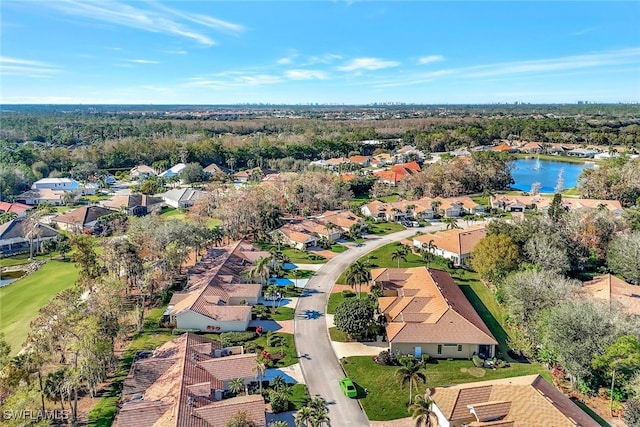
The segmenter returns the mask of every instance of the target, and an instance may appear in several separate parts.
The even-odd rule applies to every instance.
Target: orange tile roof
[[[215,358],[215,350],[222,348],[219,342],[192,333],[187,333],[155,349],[151,356],[134,362],[124,384],[123,397],[124,403],[118,413],[114,422],[115,427],[165,426],[170,427],[198,427],[223,426],[237,412],[243,410],[259,425],[265,425],[265,404],[261,396],[254,395],[216,401],[214,390],[223,388],[223,380],[202,365],[211,365],[212,361],[223,361],[234,356]],[[234,376],[232,363],[227,365],[223,376],[242,377],[246,372],[240,371]],[[255,354],[244,359],[255,359]],[[138,399],[136,394],[141,394],[144,398]]]
[[[478,225],[474,225],[465,229],[454,229],[439,231],[433,234],[427,234],[415,237],[414,240],[425,243],[433,240],[433,244],[437,247],[460,256],[471,253],[480,240],[486,236],[486,228],[483,223]]]
[[[558,427],[595,427],[599,425],[574,403],[551,384],[538,375],[530,375],[496,380],[470,383],[449,387],[439,387],[431,390],[431,398],[447,420],[459,423],[466,423],[471,426],[499,426],[504,427],[509,425],[527,427],[551,426]]]
[[[203,362],[201,364],[204,368],[214,376],[222,381],[228,381],[237,378],[247,378],[256,376],[255,368],[256,364],[257,354],[253,353],[244,354],[232,355],[224,357],[211,359]]]
[[[509,145],[505,144],[503,144],[496,146],[492,147],[492,150],[495,151],[511,151],[515,149],[515,148]]]
[[[610,274],[605,274],[594,278],[593,280],[585,282],[580,289],[581,293],[595,299],[604,301],[610,304],[619,304],[629,313],[640,316],[640,286],[630,284]]]
[[[388,320],[387,335],[390,342],[419,342],[440,343],[451,342],[465,344],[498,344],[492,334],[448,273],[440,270],[416,267],[404,269],[373,269],[371,273],[374,281],[382,286],[385,295],[379,299],[380,309]]]
[[[358,155],[354,155],[354,156],[349,157],[349,160],[354,163],[363,163],[367,162],[370,158],[367,156]]]
[[[333,224],[344,229],[348,229],[355,224],[360,224],[364,221],[360,217],[354,214],[350,211],[326,211],[318,219],[318,221],[323,222],[328,222]]]
[[[1,201],[0,202],[0,213],[4,212],[7,213],[13,212],[17,214],[20,214],[27,211],[28,210],[34,208],[31,206],[20,203],[12,203]]]

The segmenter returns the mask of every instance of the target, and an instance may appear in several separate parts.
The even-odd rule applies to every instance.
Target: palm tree
[[[313,419],[314,414],[312,409],[306,406],[299,409],[295,415],[295,423],[297,427],[309,426]]]
[[[415,402],[409,406],[409,410],[412,414],[412,418],[416,420],[415,427],[430,427],[434,426],[432,407],[433,401],[425,392],[425,395],[420,395],[416,396]]]
[[[363,283],[368,283],[371,279],[371,275],[370,270],[368,265],[361,261],[357,261],[349,267],[346,271],[346,283],[353,288],[356,286],[359,286],[358,297],[359,299],[361,291],[361,287]]]
[[[245,274],[248,279],[252,281],[259,278],[263,286],[270,275],[270,268],[271,258],[265,257],[260,257],[255,261],[254,266],[247,270]]]
[[[460,228],[457,223],[457,221],[455,218],[451,217],[444,217],[442,220],[443,223],[447,224],[446,230],[447,229],[456,229]]]
[[[283,376],[282,375],[278,375],[271,380],[271,386],[275,391],[280,392],[284,390],[287,386],[287,384]]]
[[[436,217],[439,215],[439,207],[441,206],[441,202],[437,200],[433,200],[431,203],[432,210],[435,218]]]
[[[240,393],[244,390],[245,386],[244,380],[241,378],[235,378],[231,380],[230,381],[228,385],[229,390],[232,394],[236,395]]]
[[[405,248],[403,247],[399,247],[394,251],[392,252],[391,257],[392,260],[397,260],[397,265],[399,269],[400,267],[400,260],[407,261],[407,252]]]
[[[320,412],[314,411],[313,417],[310,421],[312,427],[324,427],[322,426],[330,427],[330,420],[327,413],[325,412]]]
[[[277,286],[273,285],[269,285],[271,286],[268,286],[264,293],[264,297],[271,300],[272,304],[272,311],[275,311],[275,301],[277,296],[279,292]]]
[[[216,226],[211,229],[210,234],[211,232],[210,237],[212,242],[216,247],[221,245],[224,239],[224,234],[222,229],[220,226]]]
[[[402,361],[403,366],[397,370],[396,375],[401,381],[403,388],[408,382],[410,387],[409,403],[412,403],[412,395],[413,383],[426,382],[426,375],[421,371],[423,367],[422,362],[416,362],[415,359],[407,358]]]
[[[328,409],[327,402],[324,398],[320,397],[314,397],[313,396],[307,405],[309,407],[313,410],[319,413],[328,413]]]
[[[256,359],[254,369],[257,373],[258,374],[259,386],[260,394],[262,395],[263,390],[262,383],[263,377],[266,371],[266,364],[264,358],[260,357]]]
[[[274,421],[268,425],[270,426],[268,427],[289,427],[289,425],[287,421],[281,420],[277,420],[279,421]]]
[[[425,263],[427,266],[428,269],[429,267],[429,263],[433,260],[435,256],[434,252],[437,247],[435,246],[434,241],[432,238],[428,243],[424,243],[421,245],[422,255],[422,259]]]

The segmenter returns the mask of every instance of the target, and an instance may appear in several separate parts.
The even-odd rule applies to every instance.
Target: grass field
[[[74,285],[78,275],[77,269],[71,261],[62,261],[48,260],[44,266],[34,273],[0,289],[0,332],[4,332],[7,342],[12,346],[12,354],[17,354],[28,334],[31,321],[37,317],[39,309],[46,304],[59,292]]]
[[[409,399],[409,391],[408,386],[402,388],[400,381],[395,377],[398,366],[384,366],[376,364],[370,356],[356,356],[342,359],[342,363],[346,373],[360,388],[367,388],[371,392],[367,395],[362,394],[360,401],[369,419],[375,421],[392,420],[409,416],[406,405]],[[475,368],[472,362],[467,360],[457,360],[451,361],[441,360],[436,363],[428,363],[424,371],[427,377],[427,383],[414,389],[414,395],[427,387],[436,387],[534,374],[540,374],[551,382],[551,374],[536,363],[530,364],[511,364],[511,367],[494,370],[489,369]]]
[[[372,268],[385,267],[398,268],[398,260],[392,260],[392,253],[403,246],[398,242],[394,242],[381,247],[360,258],[359,261],[368,262]],[[406,256],[406,261],[401,259],[399,264],[401,268],[417,267],[426,265],[418,255],[408,252]],[[346,277],[344,271],[335,282],[338,284],[346,284]]]
[[[346,297],[343,293],[339,292],[337,293],[331,293],[328,301],[327,310],[326,309],[327,314],[335,314],[335,309],[347,299],[357,298],[357,295]]]
[[[339,244],[336,243],[331,246],[330,250],[335,253],[341,253],[347,250],[348,249],[346,246]]]
[[[305,252],[292,248],[280,245],[280,250],[282,254],[289,258],[290,262],[297,264],[299,263],[304,264],[321,264],[326,262],[325,258],[321,256]],[[258,245],[261,249],[261,250],[268,251],[276,246],[272,244],[267,242],[259,242]]]
[[[368,234],[380,235],[384,235],[407,229],[404,226],[398,223],[386,222],[367,222]]]

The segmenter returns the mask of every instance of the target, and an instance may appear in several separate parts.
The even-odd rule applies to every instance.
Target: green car
[[[357,391],[355,386],[351,379],[347,377],[343,378],[339,381],[342,390],[347,397],[353,398],[357,397]]]

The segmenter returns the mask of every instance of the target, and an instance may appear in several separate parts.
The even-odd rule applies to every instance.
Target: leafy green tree
[[[257,425],[254,421],[250,419],[248,413],[244,410],[236,413],[225,423],[225,427],[257,427]]]
[[[620,327],[603,306],[584,300],[571,300],[549,309],[547,313],[541,317],[539,326],[537,328],[538,342],[552,353],[554,358],[570,377],[574,388],[580,380],[589,380],[592,376],[592,360],[595,355],[601,354],[608,345],[613,342]]]
[[[401,360],[402,365],[396,372],[396,377],[400,380],[403,387],[407,384],[409,384],[409,404],[413,403],[412,392],[415,383],[416,387],[419,383],[426,383],[426,375],[422,370],[424,366],[422,363],[412,358],[408,357]]]
[[[640,340],[634,335],[624,335],[608,346],[603,354],[595,356],[592,361],[592,367],[600,372],[607,377],[611,373],[611,403],[610,410],[613,406],[614,393],[616,382],[616,375],[620,386],[624,386],[634,372],[637,372],[640,366]]]
[[[624,234],[614,237],[609,246],[607,253],[607,264],[612,271],[623,276],[628,281],[636,285],[640,285],[640,230],[629,234]]]
[[[204,181],[205,175],[204,171],[202,167],[199,163],[188,163],[181,172],[180,176],[183,181],[187,184],[191,184],[198,183]]]
[[[574,297],[576,290],[580,287],[580,282],[566,278],[558,274],[548,271],[525,270],[508,276],[502,286],[505,296],[505,300],[510,317],[516,325],[520,325],[530,332],[535,325],[539,316],[547,309]]]
[[[489,235],[481,240],[472,251],[471,258],[471,264],[474,270],[479,273],[483,279],[495,282],[502,280],[507,273],[516,269],[520,258],[518,247],[513,242],[509,236],[501,234]]]
[[[426,394],[424,395],[417,395],[415,401],[409,407],[412,417],[415,421],[415,427],[431,427],[437,424],[437,418],[434,422],[435,415],[432,410],[433,404],[433,400]]]
[[[366,299],[349,299],[340,304],[336,309],[334,320],[337,329],[356,339],[362,339],[369,335],[375,322],[373,318],[374,314],[374,308]]]
[[[163,191],[164,187],[160,181],[156,179],[146,179],[140,186],[140,193],[147,195],[152,195],[157,194]]]
[[[563,239],[561,235],[557,233],[554,234],[540,233],[531,237],[525,245],[525,252],[530,261],[534,264],[538,265],[542,270],[563,274],[570,270],[571,264],[567,250],[568,245]]]

